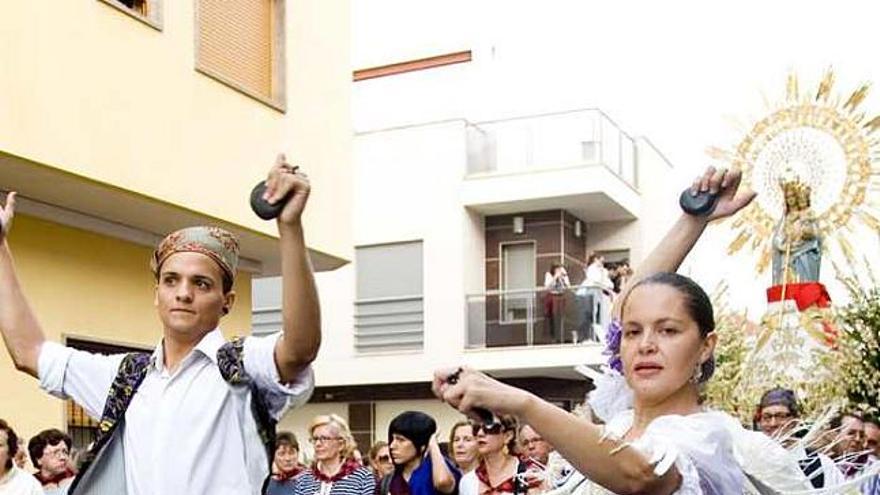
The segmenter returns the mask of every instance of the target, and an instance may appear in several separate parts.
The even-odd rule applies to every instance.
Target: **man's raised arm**
[[[7,237],[11,229],[14,215],[15,193],[11,192],[7,197],[5,206],[0,206],[0,331],[7,349],[17,369],[37,378],[38,370],[38,358],[45,336],[28,302],[23,293],[15,271],[13,259],[7,241]]]
[[[299,372],[316,358],[321,342],[320,310],[317,292],[304,238],[301,216],[310,192],[310,185],[306,175],[286,163],[284,156],[280,155],[266,182],[267,187],[265,199],[273,204],[291,194],[278,219],[281,259],[283,336],[278,340],[275,350],[275,358],[280,377],[283,382],[290,382],[297,378]]]

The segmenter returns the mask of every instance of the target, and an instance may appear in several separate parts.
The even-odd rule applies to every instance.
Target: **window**
[[[355,345],[358,351],[376,351],[421,349],[423,344],[423,264],[422,241],[358,247],[355,254],[356,282],[355,321]]]
[[[201,72],[239,91],[284,112],[284,0],[197,0],[196,29],[196,68]]]
[[[113,7],[124,13],[149,25],[157,29],[161,30],[161,4],[160,0],[99,0],[104,3]]]
[[[369,402],[363,403],[350,403],[348,406],[349,427],[360,451],[365,457],[368,453],[373,443],[375,408],[374,403]]]
[[[521,243],[501,243],[501,279],[502,299],[500,320],[504,322],[525,321],[535,316],[529,313],[534,311],[534,296],[536,269],[535,263],[536,257],[536,244],[532,241]]]
[[[89,417],[85,411],[71,399],[67,400],[66,415],[67,432],[71,436],[73,448],[85,449],[96,439],[98,430],[98,421],[94,418]],[[72,348],[100,354],[113,354],[135,352],[152,352],[147,349],[72,338],[66,338],[66,345]]]

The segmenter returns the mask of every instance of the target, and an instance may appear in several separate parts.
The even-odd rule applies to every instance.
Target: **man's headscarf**
[[[208,226],[199,226],[181,229],[166,236],[158,245],[151,258],[151,269],[157,278],[162,265],[171,255],[181,252],[193,252],[206,255],[218,264],[230,283],[234,280],[239,258],[239,244],[237,238],[230,232],[218,227]]]

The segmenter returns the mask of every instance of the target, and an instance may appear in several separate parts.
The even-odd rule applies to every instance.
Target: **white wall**
[[[347,267],[331,274],[320,274],[318,282],[326,317],[324,322],[325,344],[315,366],[319,385],[430,380],[432,369],[443,364],[457,362],[464,345],[465,319],[464,294],[482,283],[481,221],[461,207],[459,192],[466,165],[464,124],[461,120],[400,130],[362,134],[356,137],[354,236],[356,246],[414,240],[423,240],[425,351],[393,352],[393,367],[388,353],[356,356],[353,343],[353,313],[355,267]]]
[[[879,3],[844,0],[833,3],[798,0],[719,2],[621,0],[613,2],[585,2],[574,0],[519,2],[453,0],[427,4],[395,0],[353,0],[353,62],[356,67],[407,59],[410,54],[437,54],[468,47],[474,50],[473,63],[402,76],[390,85],[357,83],[353,99],[356,126],[464,116],[475,121],[508,113],[526,114],[582,107],[600,107],[632,135],[647,135],[677,167],[666,178],[674,206],[675,195],[710,162],[703,152],[709,145],[730,146],[740,140],[749,126],[783,96],[786,74],[794,68],[801,76],[801,89],[812,91],[826,68],[833,65],[838,75],[834,94],[854,90],[860,82],[880,80],[880,60],[874,52]],[[732,307],[748,307],[755,318],[765,309],[763,290],[770,282],[770,274],[754,274],[755,257],[725,254],[730,230],[725,224],[709,228],[683,269],[710,290],[722,280],[730,282]],[[857,236],[858,255],[868,255],[874,264],[880,263],[880,245],[876,233],[862,231]],[[653,211],[645,212],[644,245],[652,246],[676,214],[650,221]],[[823,277],[836,301],[846,299],[828,266],[823,266]],[[880,114],[880,100],[875,90],[861,106],[871,115]],[[662,207],[668,199],[655,204],[645,196],[645,204]],[[395,95],[400,95],[400,105],[393,104]]]

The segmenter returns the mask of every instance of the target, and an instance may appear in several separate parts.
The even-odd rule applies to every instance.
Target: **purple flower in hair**
[[[622,327],[619,320],[613,319],[606,331],[606,346],[602,354],[609,356],[607,363],[610,368],[622,374],[623,374],[622,362],[620,356],[620,351],[622,335]]]

